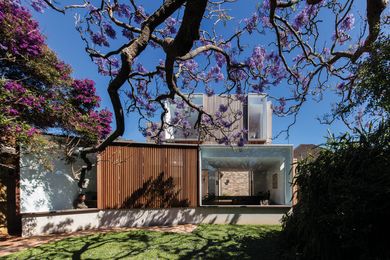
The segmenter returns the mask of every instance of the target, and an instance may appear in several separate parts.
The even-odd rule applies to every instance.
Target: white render
[[[230,207],[209,207],[187,208],[155,209],[129,209],[107,210],[88,210],[68,211],[49,213],[45,214],[41,213],[37,214],[23,214],[22,219],[22,236],[32,236],[49,234],[54,233],[67,233],[84,230],[103,228],[158,226],[169,226],[183,224],[245,224],[278,225],[282,217],[291,207],[269,207],[248,207],[244,208]]]
[[[58,147],[48,150],[47,157],[54,167],[49,169],[43,165],[42,161],[33,154],[27,154],[22,152],[20,158],[20,185],[21,213],[40,212],[45,212],[57,210],[72,209],[74,201],[80,192],[78,185],[78,181],[74,178],[72,171],[72,166],[74,171],[78,171],[83,164],[82,159],[77,159],[72,165],[65,162],[62,154],[64,149]],[[96,193],[96,166],[87,173],[86,177],[89,181],[88,188],[82,192],[92,191]],[[96,155],[91,155],[90,158],[93,163],[96,164]]]

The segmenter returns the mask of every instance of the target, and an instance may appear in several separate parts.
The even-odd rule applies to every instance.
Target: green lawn
[[[113,233],[97,234],[81,237],[68,238],[60,241],[43,245],[5,257],[7,259],[65,259],[69,258],[78,259],[120,259],[124,258],[145,259],[265,259],[273,259],[277,258],[278,244],[278,235],[281,229],[281,226],[229,225],[200,225],[194,232],[185,234],[169,233],[139,230]]]

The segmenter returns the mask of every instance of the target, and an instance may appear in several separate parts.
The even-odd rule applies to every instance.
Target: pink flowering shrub
[[[100,99],[96,94],[95,84],[92,80],[86,79],[80,80],[72,79],[70,66],[58,59],[54,52],[47,47],[44,36],[40,33],[38,23],[33,20],[29,11],[15,2],[0,0],[0,101],[0,144],[12,145],[16,142],[27,142],[37,134],[53,129],[57,132],[82,137],[88,142],[93,144],[106,137],[111,132],[111,112],[106,109],[100,110]]]

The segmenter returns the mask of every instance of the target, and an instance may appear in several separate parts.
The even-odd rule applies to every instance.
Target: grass
[[[174,233],[139,230],[89,235],[90,236],[68,238],[60,241],[42,245],[38,247],[19,252],[5,257],[5,259],[121,259],[125,258],[138,259],[277,259],[278,246],[278,235],[282,227],[277,226],[233,225],[200,225],[194,232],[182,234]]]

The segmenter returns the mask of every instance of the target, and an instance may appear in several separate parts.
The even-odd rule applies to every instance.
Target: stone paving
[[[189,224],[184,225],[170,226],[154,226],[150,227],[130,228],[118,228],[100,229],[80,231],[72,233],[56,234],[47,235],[43,236],[23,237],[18,237],[6,236],[0,237],[0,257],[20,251],[26,249],[50,242],[54,242],[68,237],[73,237],[89,235],[99,233],[118,232],[122,232],[132,230],[146,230],[162,232],[189,233],[196,229],[197,225]]]

